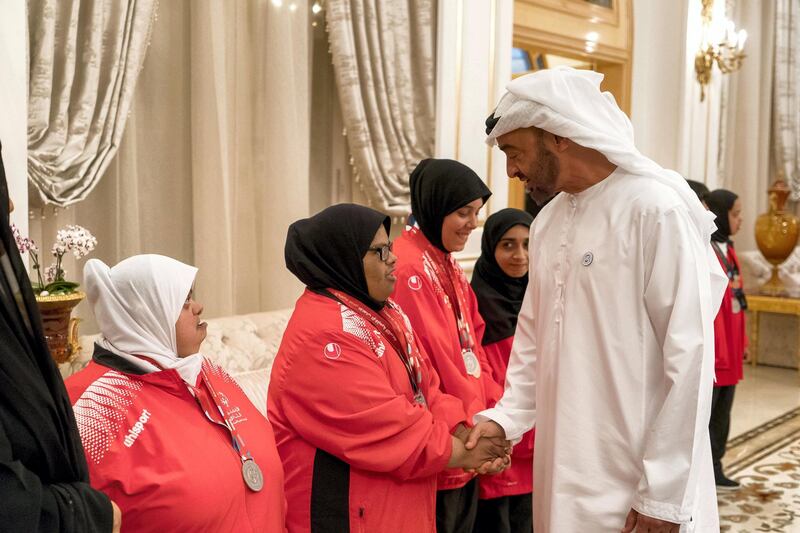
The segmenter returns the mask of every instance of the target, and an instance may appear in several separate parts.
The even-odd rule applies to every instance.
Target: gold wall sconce
[[[730,20],[725,18],[721,19],[714,17],[713,10],[714,0],[702,0],[702,37],[701,46],[695,57],[695,71],[701,87],[701,101],[705,100],[705,90],[710,81],[714,63],[724,75],[733,72],[740,68],[745,57],[744,46],[748,33],[743,29],[736,31],[734,23]]]

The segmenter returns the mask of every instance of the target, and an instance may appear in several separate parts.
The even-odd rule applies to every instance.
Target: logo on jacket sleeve
[[[326,358],[333,360],[338,359],[341,355],[341,347],[336,343],[327,343],[324,348],[323,353]]]
[[[409,288],[415,291],[419,291],[422,287],[422,281],[418,275],[414,275],[410,277],[409,276],[408,283]]]
[[[145,428],[145,424],[149,421],[151,415],[149,411],[145,409],[143,409],[138,420],[129,430],[124,440],[124,445],[130,448]]]

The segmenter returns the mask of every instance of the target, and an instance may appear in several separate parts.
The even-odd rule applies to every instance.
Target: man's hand
[[[511,466],[511,459],[510,454],[501,458],[497,458],[491,461],[486,462],[477,468],[468,471],[484,475],[489,474],[495,474],[500,473]]]
[[[461,468],[470,472],[477,472],[482,474],[499,472],[506,468],[510,465],[510,455],[511,448],[509,443],[500,437],[483,437],[471,450],[467,450],[462,440],[454,435],[451,438],[452,451],[448,468]]]
[[[120,533],[121,527],[122,518],[122,514],[120,508],[114,503],[116,502],[111,501],[113,517],[112,528],[112,533]]]
[[[459,423],[454,430],[453,435],[460,440],[465,443],[470,433],[470,429],[463,423]]]
[[[482,474],[499,472],[506,468],[510,463],[509,449],[507,441],[499,438],[481,438],[473,449],[469,450],[465,450],[465,458],[463,467],[465,470],[476,471]]]
[[[505,441],[506,437],[505,432],[501,426],[492,420],[489,420],[480,422],[473,427],[465,444],[466,450],[472,450],[477,445],[479,440],[483,437],[496,437]]]
[[[631,509],[627,516],[626,521],[621,533],[653,533],[678,533],[680,525],[651,517],[639,513],[635,510]]]

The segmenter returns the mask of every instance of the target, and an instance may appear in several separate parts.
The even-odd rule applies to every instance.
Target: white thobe
[[[475,419],[492,418],[504,428],[507,438],[515,441],[535,423],[534,480],[534,516],[536,533],[619,533],[630,509],[682,525],[680,532],[718,532],[719,528],[708,427],[714,368],[713,320],[724,285],[723,272],[709,273],[710,244],[703,243],[684,203],[672,189],[650,178],[631,175],[618,168],[606,180],[576,195],[562,193],[535,218],[530,237],[530,279],[520,314],[503,395],[495,408],[481,412]]]

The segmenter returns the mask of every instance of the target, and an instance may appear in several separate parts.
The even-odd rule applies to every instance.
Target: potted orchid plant
[[[78,319],[71,317],[71,312],[86,295],[79,289],[79,284],[65,279],[66,273],[63,267],[63,258],[68,253],[72,253],[76,259],[82,258],[94,250],[97,244],[96,238],[86,229],[77,225],[70,225],[57,232],[55,241],[50,251],[55,261],[43,271],[39,255],[40,251],[35,242],[30,238],[22,237],[17,227],[12,224],[12,231],[18,248],[21,254],[28,253],[35,276],[31,283],[42,318],[44,332],[51,354],[57,363],[67,362],[76,356],[79,350],[77,329]]]
[[[26,237],[22,237],[17,227],[12,224],[12,230],[18,248],[21,254],[28,253],[31,261],[31,267],[36,275],[36,279],[32,281],[32,286],[37,297],[44,297],[52,295],[63,295],[72,294],[77,291],[79,284],[65,279],[66,273],[62,266],[64,255],[70,252],[78,259],[83,258],[95,249],[97,242],[96,238],[86,229],[77,225],[70,225],[57,232],[56,239],[51,249],[51,253],[55,260],[43,273],[39,257],[39,249],[33,240]]]

